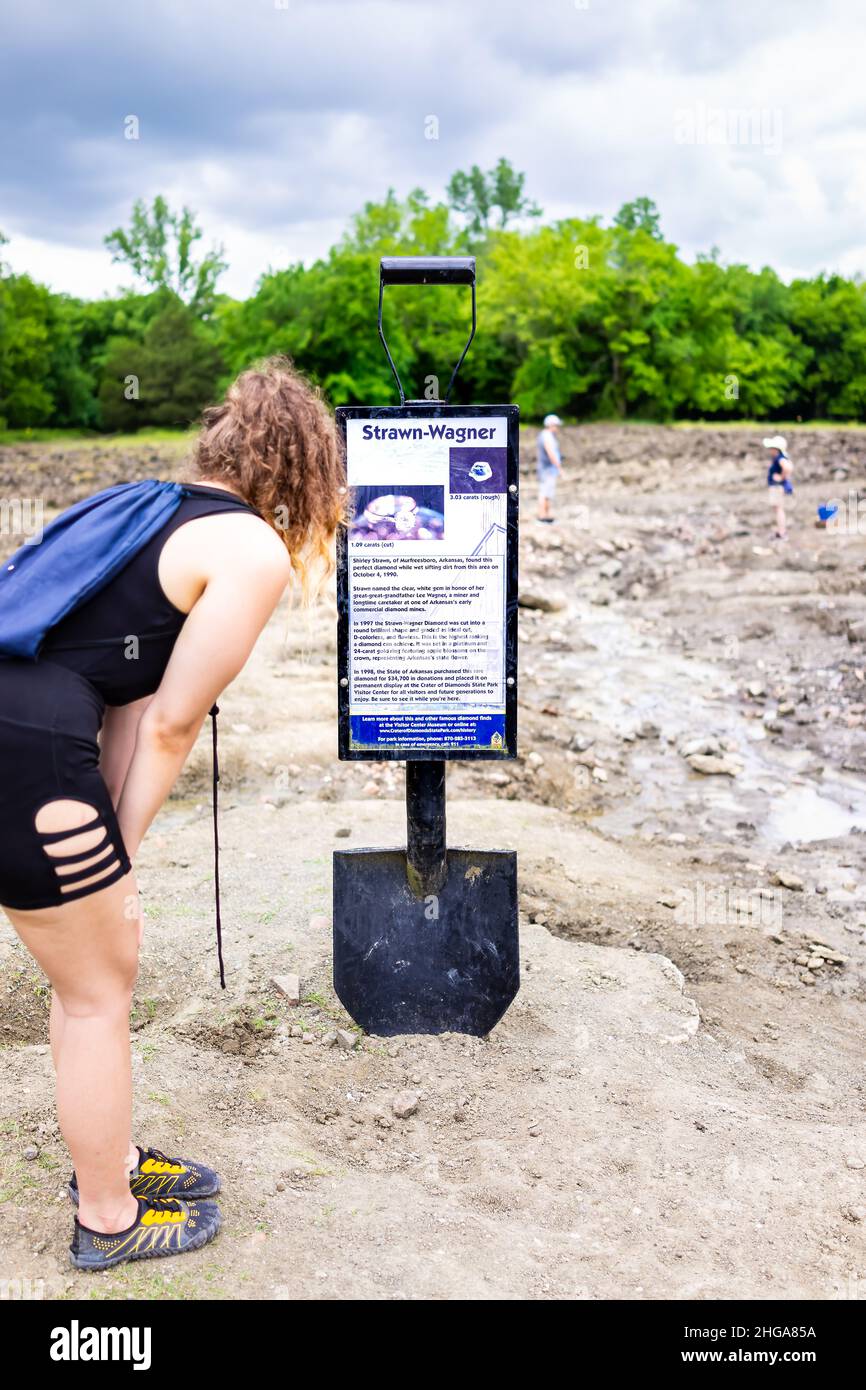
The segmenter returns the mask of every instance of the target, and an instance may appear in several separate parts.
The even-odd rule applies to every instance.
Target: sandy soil
[[[771,540],[759,439],[746,432],[587,427],[566,432],[567,470],[556,527],[536,524],[527,439],[523,498],[520,758],[495,768],[454,763],[449,770],[449,828],[453,842],[519,850],[523,984],[515,1004],[489,1038],[358,1038],[350,1051],[327,1036],[351,1025],[330,987],[330,856],[333,848],[399,843],[403,832],[402,769],[335,760],[334,609],[327,599],[309,616],[280,609],[246,671],[221,701],[227,992],[218,990],[213,934],[208,741],[204,736],[143,849],[138,868],[148,923],[133,1023],[138,1133],[149,1143],[208,1159],[225,1175],[224,1230],[216,1244],[197,1255],[90,1276],[72,1274],[65,1256],[72,1219],[63,1187],[68,1164],[53,1116],[44,983],[5,922],[0,927],[0,1278],[41,1279],[50,1298],[858,1298],[866,1285],[866,1138],[862,1030],[866,952],[866,519],[839,535],[814,528],[816,503],[865,487],[866,434],[801,431],[792,440],[797,486],[791,542]],[[172,471],[176,454],[25,448],[0,450],[0,482],[58,504],[110,480]],[[270,983],[287,970],[301,973],[302,1003],[292,1008]],[[408,1091],[418,1106],[400,1120],[393,1101]]]

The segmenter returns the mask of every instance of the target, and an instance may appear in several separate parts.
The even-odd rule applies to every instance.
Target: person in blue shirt
[[[537,473],[539,492],[539,505],[538,520],[551,525],[554,520],[551,510],[555,495],[557,482],[562,475],[562,462],[558,436],[558,431],[563,424],[556,414],[548,414],[543,420],[543,428],[538,437],[537,444]]]
[[[794,469],[788,456],[786,439],[781,434],[763,439],[763,446],[771,450],[771,459],[767,473],[768,498],[775,515],[775,538],[781,540],[787,540],[787,534],[785,508],[785,498],[793,494],[792,474]]]

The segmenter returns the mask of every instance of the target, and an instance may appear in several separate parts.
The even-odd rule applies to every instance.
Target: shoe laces
[[[143,1150],[145,1159],[150,1158],[159,1162],[163,1162],[171,1164],[175,1161],[161,1151],[155,1148],[149,1147]]]
[[[159,1211],[172,1210],[182,1210],[182,1202],[176,1198],[145,1198],[144,1200],[148,1209]]]

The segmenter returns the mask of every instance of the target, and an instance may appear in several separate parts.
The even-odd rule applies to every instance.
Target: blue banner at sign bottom
[[[505,745],[505,712],[492,714],[447,714],[423,713],[384,715],[350,715],[351,747],[356,748],[428,748],[432,750],[471,749],[502,749]]]

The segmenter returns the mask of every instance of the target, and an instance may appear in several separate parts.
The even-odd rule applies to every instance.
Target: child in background
[[[793,470],[791,461],[786,452],[787,446],[786,439],[780,435],[763,439],[763,446],[772,450],[771,460],[768,468],[767,477],[768,497],[775,514],[775,538],[781,540],[787,540],[785,505],[785,498],[793,494],[792,474]]]

